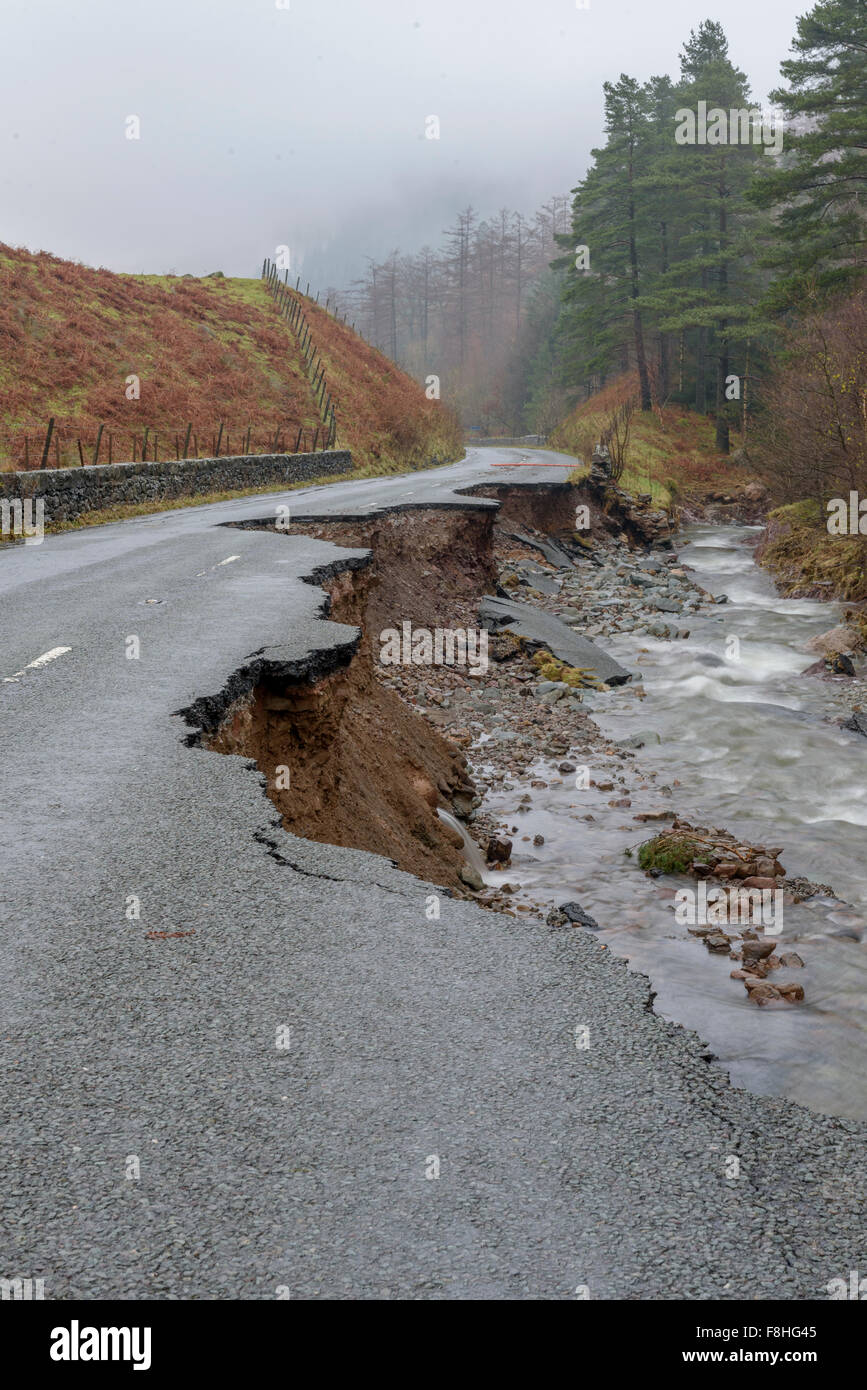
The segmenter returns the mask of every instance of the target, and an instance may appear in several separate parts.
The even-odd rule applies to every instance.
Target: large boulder
[[[806,644],[807,650],[824,655],[828,655],[832,653],[851,653],[856,651],[860,642],[860,635],[854,627],[846,624],[841,624],[823,633],[818,634],[809,639]]]

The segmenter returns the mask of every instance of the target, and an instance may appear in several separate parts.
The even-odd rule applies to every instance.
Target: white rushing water
[[[757,527],[694,527],[686,533],[678,553],[700,585],[730,601],[690,620],[690,639],[668,643],[628,633],[605,644],[624,665],[644,675],[645,700],[629,685],[593,701],[593,718],[614,741],[648,733],[627,780],[642,783],[627,809],[608,806],[628,788],[576,790],[573,775],[558,782],[548,759],[531,774],[549,782],[548,789],[531,789],[531,809],[516,811],[530,780],[492,793],[487,802],[514,834],[513,868],[486,878],[519,884],[525,898],[550,903],[577,900],[601,925],[600,939],[652,979],[658,1012],[700,1032],[736,1083],[760,1093],[786,1095],[820,1111],[867,1118],[867,942],[867,862],[864,854],[867,819],[867,740],[830,722],[852,707],[846,680],[826,682],[800,674],[817,659],[805,648],[808,638],[833,626],[841,613],[835,604],[783,599],[751,556]],[[668,808],[691,822],[730,830],[747,841],[782,847],[785,872],[832,886],[848,906],[824,899],[785,908],[781,949],[796,948],[807,968],[773,977],[799,980],[806,992],[805,1003],[762,1009],[749,1002],[727,956],[713,956],[673,918],[673,891],[687,880],[647,878],[623,851],[649,838],[659,827],[634,821],[635,814]],[[611,764],[601,760],[590,775],[606,782]],[[546,838],[541,848],[531,843],[538,832]]]

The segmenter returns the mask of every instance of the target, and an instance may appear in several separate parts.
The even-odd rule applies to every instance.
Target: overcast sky
[[[264,256],[289,244],[294,267],[319,286],[346,284],[366,258],[437,243],[442,230],[468,202],[484,214],[504,205],[530,213],[553,193],[568,192],[586,170],[590,150],[601,138],[601,83],[625,72],[643,80],[660,71],[676,74],[681,43],[704,17],[722,20],[733,60],[748,72],[756,99],[766,100],[808,0],[591,0],[584,10],[573,0],[77,0],[2,0],[4,59],[0,101],[0,240],[121,271],[257,274]],[[440,120],[440,140],[425,139],[425,120],[433,114]],[[127,139],[130,116],[140,119],[140,139]]]

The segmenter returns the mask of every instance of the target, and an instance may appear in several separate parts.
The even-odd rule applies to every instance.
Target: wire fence
[[[221,420],[202,430],[189,422],[180,429],[141,427],[136,431],[120,426],[100,424],[95,432],[85,436],[58,426],[53,416],[43,430],[0,435],[0,471],[27,471],[43,468],[68,468],[120,463],[179,461],[185,459],[288,453],[306,453],[329,447],[329,429],[324,423],[314,426],[299,423],[297,419],[283,418],[264,430],[262,425],[229,425]]]
[[[288,288],[288,271],[284,272],[284,280],[280,279],[279,270],[267,257],[263,263],[262,276],[283,317],[295,334],[306,365],[312,389],[328,439],[327,448],[333,447],[336,439],[337,425],[335,406],[326,378],[323,359],[315,344],[299,290],[301,276],[297,278],[294,291]]]

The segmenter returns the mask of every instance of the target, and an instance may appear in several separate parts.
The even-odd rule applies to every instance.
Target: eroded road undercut
[[[302,838],[370,851],[388,857],[401,869],[462,894],[469,893],[460,873],[467,866],[460,836],[436,814],[438,807],[460,817],[479,799],[468,771],[467,757],[379,678],[382,635],[388,630],[477,628],[479,599],[496,590],[495,530],[501,537],[525,528],[555,538],[571,532],[578,502],[592,505],[595,525],[616,532],[621,522],[605,514],[584,490],[568,483],[471,488],[466,506],[400,507],[365,518],[293,517],[286,540],[301,534],[370,552],[369,562],[337,563],[308,577],[325,590],[321,616],[360,629],[358,638],[291,670],[262,656],[236,671],[223,691],[180,712],[195,729],[188,742],[253,761],[286,830]],[[274,521],[243,522],[244,529],[281,530]],[[496,500],[496,508],[473,498]]]

